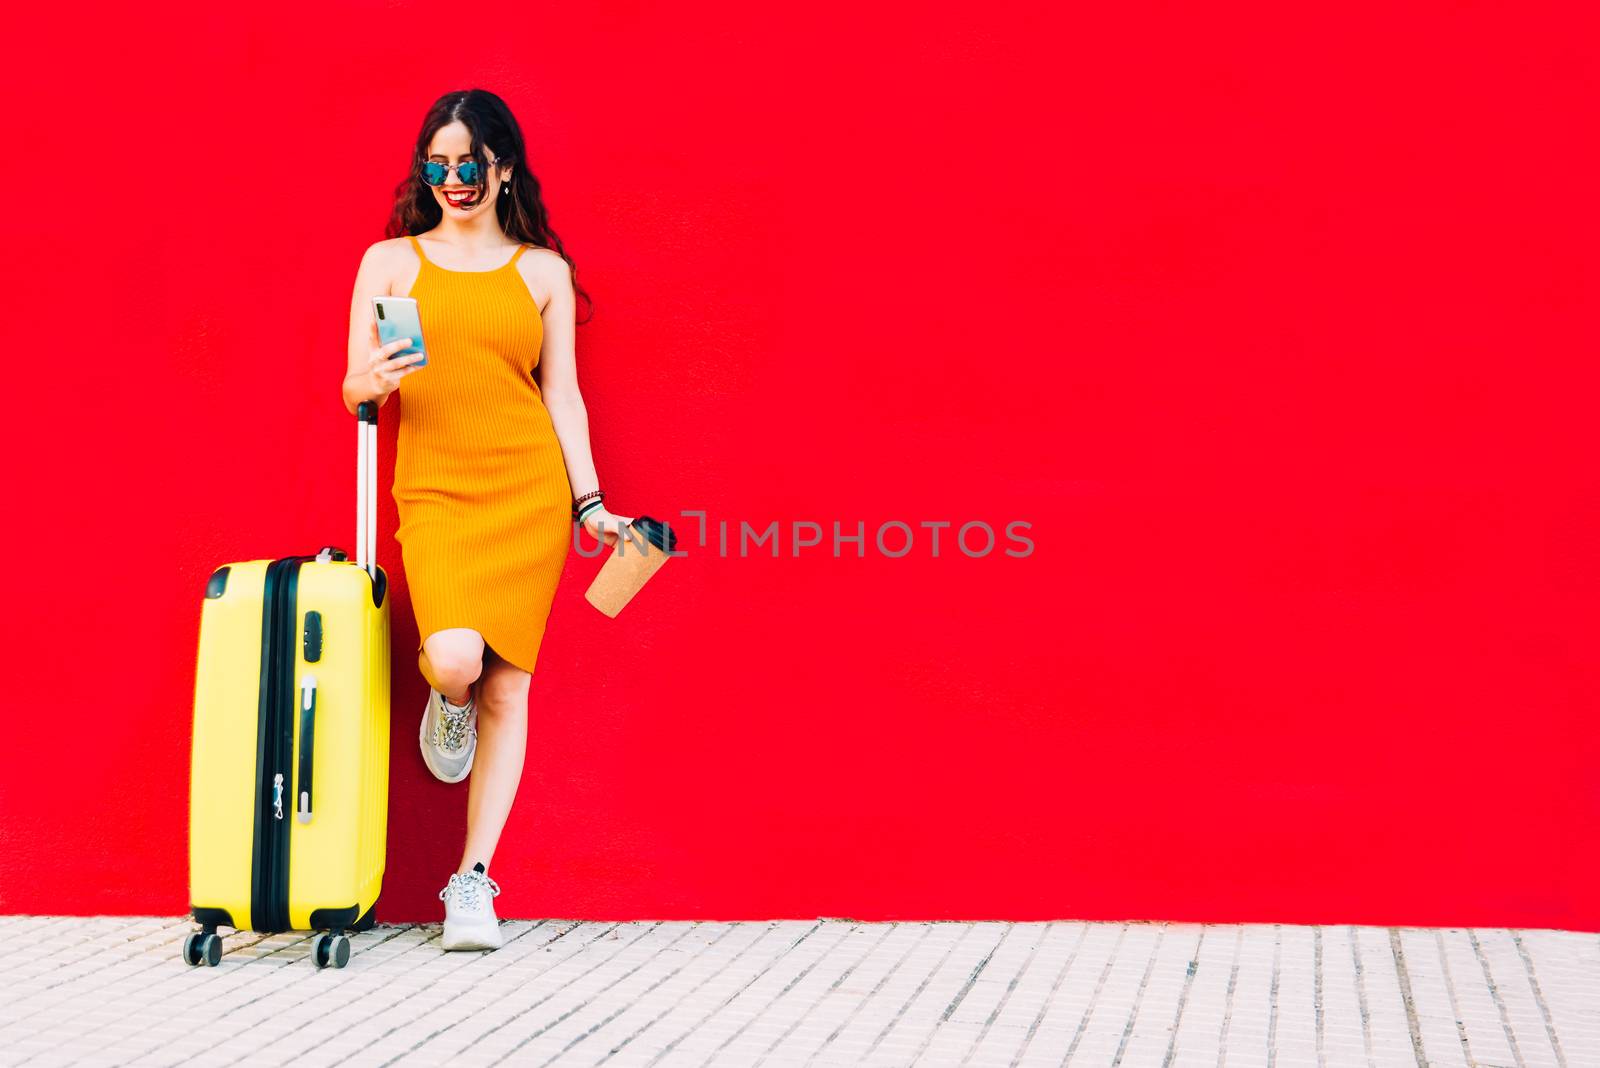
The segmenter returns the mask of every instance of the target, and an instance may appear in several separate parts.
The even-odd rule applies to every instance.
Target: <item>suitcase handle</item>
[[[300,711],[301,717],[299,761],[297,780],[298,799],[297,808],[297,818],[300,823],[309,823],[312,817],[312,772],[313,768],[315,711],[317,684],[315,676],[308,674],[302,680]]]
[[[357,413],[358,441],[358,491],[356,557],[357,565],[367,569],[373,581],[377,581],[378,570],[375,558],[377,487],[376,471],[377,463],[377,428],[379,407],[375,401],[365,401],[358,405]]]

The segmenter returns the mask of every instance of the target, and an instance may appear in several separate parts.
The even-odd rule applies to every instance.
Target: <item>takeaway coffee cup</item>
[[[670,558],[669,554],[676,546],[676,535],[668,524],[648,516],[641,516],[625,527],[614,551],[602,567],[586,592],[586,599],[608,617],[614,618],[654,574]]]

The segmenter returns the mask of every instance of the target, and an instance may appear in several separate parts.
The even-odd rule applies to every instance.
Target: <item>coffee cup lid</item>
[[[668,524],[649,516],[638,516],[628,526],[641,534],[656,548],[669,553],[675,549],[677,538],[676,534]]]

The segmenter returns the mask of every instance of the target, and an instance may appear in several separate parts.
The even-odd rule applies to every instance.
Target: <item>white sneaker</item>
[[[469,873],[451,875],[447,885],[438,895],[446,904],[446,918],[443,926],[442,945],[445,950],[483,950],[500,948],[504,942],[492,904],[492,898],[500,893],[498,885],[488,877],[483,864],[478,862]]]
[[[449,783],[459,782],[467,776],[472,767],[476,745],[476,705],[470,690],[466,706],[453,705],[436,689],[430,687],[429,699],[419,728],[419,743],[425,764],[436,778]]]

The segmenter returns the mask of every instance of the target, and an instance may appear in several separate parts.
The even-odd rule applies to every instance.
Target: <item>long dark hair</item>
[[[431,106],[424,119],[412,156],[409,175],[396,189],[394,207],[384,234],[389,238],[418,234],[433,228],[441,221],[442,211],[420,173],[433,137],[440,128],[458,120],[471,132],[471,154],[481,162],[492,154],[485,147],[491,144],[500,159],[512,166],[510,189],[496,200],[496,213],[504,233],[518,241],[554,250],[565,260],[572,271],[575,294],[589,304],[589,314],[576,321],[581,324],[593,317],[593,300],[576,280],[577,268],[549,223],[539,181],[528,164],[521,128],[501,97],[483,88],[446,93]],[[492,168],[482,168],[476,198],[485,199]]]

